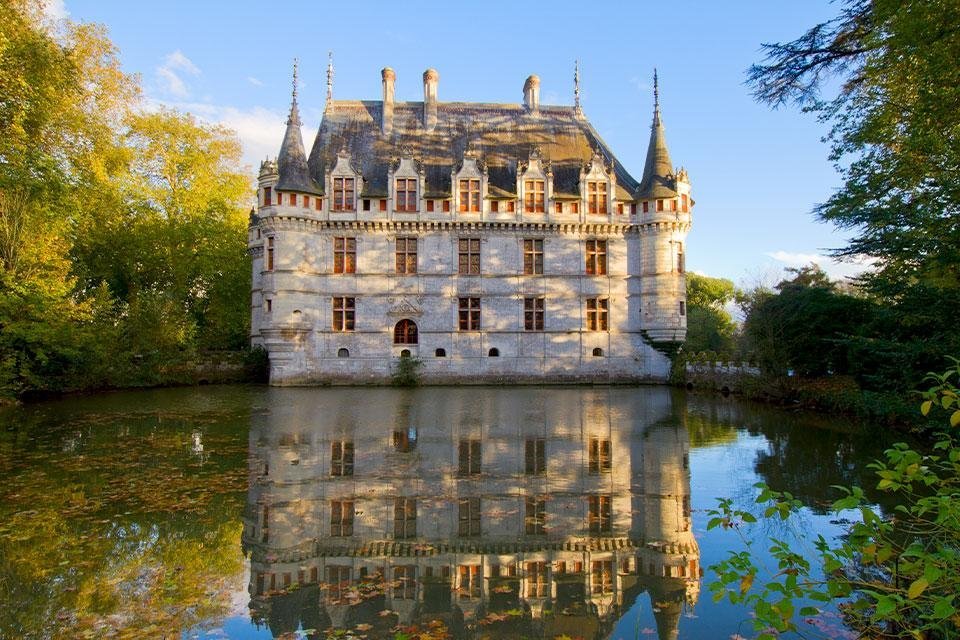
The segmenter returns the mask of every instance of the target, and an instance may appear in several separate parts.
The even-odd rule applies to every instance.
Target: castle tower
[[[690,226],[693,202],[690,196],[690,184],[685,169],[674,170],[668,151],[660,109],[657,71],[654,71],[654,111],[648,150],[643,174],[636,195],[641,211],[641,329],[645,337],[659,350],[670,351],[685,339],[687,326],[684,252],[686,236]]]

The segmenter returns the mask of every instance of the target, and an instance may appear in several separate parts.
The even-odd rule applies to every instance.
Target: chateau
[[[684,340],[686,329],[684,245],[693,207],[687,171],[673,167],[667,148],[655,81],[653,118],[646,161],[639,181],[622,166],[582,113],[577,80],[574,106],[541,105],[539,77],[531,75],[523,85],[523,104],[440,102],[438,72],[430,68],[423,75],[423,102],[396,102],[396,73],[383,68],[381,101],[333,100],[330,67],[324,116],[309,156],[304,149],[294,78],[293,100],[279,157],[260,166],[257,209],[250,215],[249,244],[253,268],[251,341],[269,351],[271,384],[332,384],[376,383],[388,380],[402,358],[411,357],[425,382],[633,382],[666,380],[670,364],[667,354]]]

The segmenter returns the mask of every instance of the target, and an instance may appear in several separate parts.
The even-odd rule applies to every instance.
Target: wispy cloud
[[[257,78],[252,76],[248,76],[247,81],[251,84],[258,87],[263,86],[263,82]]]
[[[787,267],[798,268],[812,264],[816,264],[827,273],[831,279],[841,279],[855,277],[870,269],[876,260],[868,258],[854,259],[842,262],[828,256],[816,253],[792,252],[781,250],[770,252],[764,254]]]
[[[161,91],[180,99],[190,97],[190,89],[182,76],[196,76],[201,74],[201,70],[179,49],[165,56],[163,64],[156,68],[156,73]]]

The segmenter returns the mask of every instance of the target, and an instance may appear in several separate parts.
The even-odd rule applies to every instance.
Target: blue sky
[[[632,174],[642,174],[651,117],[653,67],[659,68],[663,115],[672,159],[689,170],[697,205],[687,250],[689,269],[747,284],[776,281],[782,267],[801,265],[846,241],[844,235],[814,220],[809,211],[841,184],[821,139],[827,130],[815,118],[791,108],[774,111],[753,101],[744,82],[746,67],[760,59],[760,43],[793,39],[810,26],[835,14],[839,9],[825,0],[700,2],[508,2],[382,3],[169,1],[143,4],[108,0],[53,0],[52,10],[75,20],[105,24],[127,71],[141,74],[148,100],[175,106],[234,128],[244,142],[246,159],[252,166],[278,150],[289,103],[292,58],[300,57],[300,101],[306,145],[311,145],[323,110],[327,51],[333,50],[335,69],[334,96],[345,99],[380,99],[380,68],[395,68],[397,100],[422,100],[422,72],[430,66],[440,71],[439,100],[520,102],[524,80],[531,72],[540,75],[542,103],[573,104],[573,60],[580,58],[582,102],[586,115]],[[833,275],[855,272],[855,266],[822,264]]]

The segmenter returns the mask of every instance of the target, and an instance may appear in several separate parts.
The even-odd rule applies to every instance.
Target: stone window
[[[590,438],[589,443],[589,473],[594,475],[611,471],[611,443],[609,439]]]
[[[563,204],[560,202],[556,202],[554,206],[555,206],[555,213],[560,214],[564,213],[563,212]]]
[[[642,204],[642,209],[643,213],[649,213],[649,202],[645,200]]]
[[[575,214],[579,214],[579,202],[572,202],[571,204],[570,202],[571,209],[571,213]]]
[[[499,212],[499,201],[493,199],[490,203],[490,208],[491,212]]]
[[[306,195],[304,196],[303,197],[303,207],[305,208],[309,208],[310,206],[310,197]]]
[[[462,297],[458,299],[458,318],[460,330],[473,331],[480,329],[480,298],[470,297]]]
[[[349,358],[349,350],[346,348],[339,348],[337,352],[337,357],[340,358]]]
[[[352,441],[335,441],[331,443],[331,476],[352,476],[354,472],[354,446]]]
[[[689,199],[687,194],[681,194],[682,212],[689,212]]]
[[[488,357],[499,357],[500,353],[498,348],[494,347],[489,349],[488,353]]]
[[[603,560],[601,561],[593,561],[591,564],[591,588],[592,594],[598,594],[611,593],[613,585],[613,560]]]
[[[418,210],[417,187],[417,179],[413,178],[397,178],[395,191],[396,197],[396,210],[402,212],[414,212]]]
[[[677,271],[681,273],[685,272],[685,258],[682,243],[677,243]]]
[[[526,535],[543,535],[546,533],[545,528],[545,498],[542,496],[527,496],[525,500],[525,531]]]
[[[272,300],[270,299],[266,299],[265,302],[265,312],[267,313],[271,313],[272,311]]]
[[[543,239],[523,239],[523,273],[526,275],[543,274]]]
[[[527,439],[525,442],[525,475],[543,475],[546,469],[545,458],[545,439],[541,438],[535,439]]]
[[[681,316],[685,316],[686,312],[685,302],[683,301],[679,301],[679,315]]]
[[[515,202],[511,200],[507,202],[507,212],[512,213],[516,212],[515,211]]]
[[[332,331],[353,331],[355,327],[355,298],[351,297],[333,297],[333,316]]]
[[[481,506],[479,497],[471,497],[459,499],[458,520],[458,537],[468,537],[479,536],[481,532],[480,521],[480,510]]]
[[[402,237],[396,238],[395,247],[395,265],[397,274],[413,274],[417,273],[417,238],[413,237]]]
[[[265,264],[265,271],[271,271],[274,269],[275,253],[275,238],[272,236],[267,236],[267,242]]]
[[[630,208],[630,214],[635,216],[637,213],[637,204],[635,203],[631,203]]]
[[[527,331],[542,331],[544,328],[544,311],[545,299],[542,297],[529,297],[524,299],[524,329]]]
[[[657,199],[656,202],[656,212],[660,212],[664,211],[664,200],[662,199]]]
[[[593,356],[598,357],[603,357],[604,353],[602,348],[597,347],[593,349],[592,354]]]
[[[393,567],[393,581],[392,586],[393,598],[397,599],[412,600],[416,598],[416,565],[402,565]]]
[[[426,211],[429,212],[433,212],[435,208],[435,201],[433,200],[427,200],[426,203]]]
[[[547,562],[539,561],[537,562],[526,562],[526,597],[531,598],[540,598],[547,597],[549,593],[547,578]]]
[[[441,358],[442,357],[446,357],[446,353],[445,349],[441,348],[437,348],[435,351],[435,357]]]
[[[350,237],[334,237],[334,261],[333,270],[335,274],[351,273],[355,273],[356,265],[356,238]]]
[[[418,329],[416,324],[412,320],[404,319],[398,322],[394,328],[394,344],[413,345],[418,344]]]
[[[587,331],[608,331],[608,299],[604,298],[586,298],[586,309]]]
[[[675,199],[671,199],[670,202],[670,210],[674,212],[678,211],[677,210],[677,200]]]
[[[481,474],[481,444],[480,440],[472,439],[459,440],[458,453],[458,475],[462,476],[477,475]]]
[[[387,209],[387,200],[385,199],[380,199],[379,201],[378,208],[380,212],[385,212]]]
[[[272,200],[271,187],[265,187],[263,193],[263,206],[269,206],[272,204]]]
[[[607,275],[607,244],[606,240],[591,239],[586,241],[586,254],[585,270],[587,275]]]
[[[355,208],[354,200],[355,188],[355,178],[340,177],[338,178],[333,178],[333,211],[353,211]]]
[[[297,195],[294,193],[290,193],[289,196],[289,204],[292,206],[296,206],[297,202]]]
[[[321,211],[323,207],[323,199],[320,197],[315,197],[314,202],[315,200],[315,208],[317,211]]]
[[[588,212],[594,214],[603,214],[607,212],[607,190],[608,184],[604,181],[591,181],[587,183],[588,197]]]
[[[351,588],[352,571],[350,566],[327,565],[326,570],[327,598],[332,602],[337,602],[341,600]]]
[[[459,212],[480,212],[480,179],[461,179],[459,182]]]
[[[458,273],[462,275],[480,275],[480,238],[460,238],[458,241]]]
[[[394,539],[401,539],[414,538],[417,534],[416,526],[417,514],[417,506],[415,498],[405,497],[395,497],[394,516]]]
[[[450,212],[450,202],[449,200],[445,200],[443,201],[442,210],[444,212]]]
[[[353,535],[354,512],[354,502],[351,500],[335,500],[331,502],[331,537],[349,537]]]
[[[483,582],[482,569],[481,565],[458,565],[459,581],[458,597],[466,599],[476,599],[482,597],[482,586]]]
[[[588,518],[589,532],[592,534],[609,533],[611,530],[611,496],[603,495],[592,495],[588,497]]]
[[[545,209],[545,204],[544,195],[545,189],[543,180],[526,180],[524,183],[524,211],[530,213],[542,213]]]
[[[371,209],[371,203],[369,199],[363,199],[362,204],[362,210],[365,211],[370,211]]]

